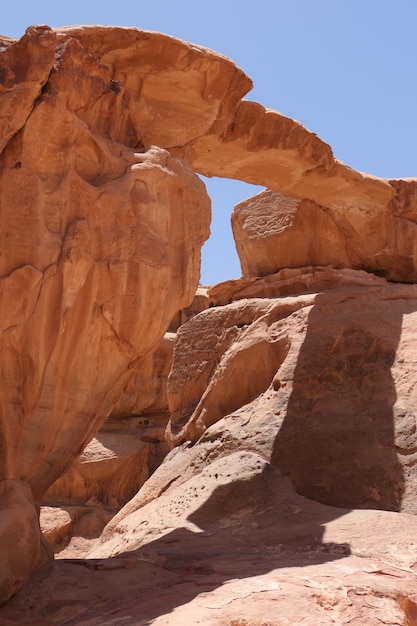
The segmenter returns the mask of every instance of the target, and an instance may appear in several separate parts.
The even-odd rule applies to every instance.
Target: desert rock
[[[155,144],[186,160],[195,171],[205,175],[235,178],[267,187],[274,206],[280,193],[289,197],[276,212],[270,206],[258,227],[247,228],[245,240],[240,245],[241,233],[236,237],[244,272],[271,273],[287,266],[286,260],[296,266],[329,264],[371,271],[395,281],[415,282],[417,278],[414,243],[416,236],[415,219],[408,209],[415,190],[415,180],[386,180],[358,172],[336,159],[328,145],[297,122],[260,104],[242,99],[251,87],[251,80],[229,60],[212,51],[156,33],[135,30],[103,27],[69,27],[56,30],[57,39],[65,45],[69,37],[75,40],[111,70],[113,81],[124,86],[129,97],[129,113],[145,147]],[[280,243],[284,251],[269,258],[268,246],[273,246],[268,229],[260,237],[270,242],[249,261],[254,249],[262,246],[259,237],[263,223],[276,219],[275,234],[279,223],[281,232]],[[293,234],[296,240],[305,235],[306,241],[289,255],[288,242]],[[260,200],[250,201],[248,211],[257,213]],[[249,238],[253,240],[246,251],[241,250]],[[322,238],[316,245],[313,232]]]
[[[4,603],[8,598],[18,591],[29,578],[32,572],[51,558],[51,552],[41,533],[39,521],[39,511],[28,484],[17,479],[3,478],[0,482],[0,500],[1,504],[0,519],[0,604]]]
[[[15,42],[8,38],[0,37],[0,96],[0,153],[12,137],[23,127],[33,108],[34,103],[48,79],[55,61],[56,37],[47,26],[30,27],[20,41]]]
[[[61,507],[43,510],[42,526],[53,544],[67,541],[66,533],[79,533],[60,552],[61,558],[38,575],[0,611],[2,624],[137,623],[139,613],[148,624],[388,624],[416,623],[415,542],[411,538],[416,524],[416,180],[384,180],[356,171],[334,158],[331,148],[299,123],[244,98],[252,84],[244,72],[221,54],[162,34],[110,27],[31,28],[19,42],[2,36],[0,49],[1,602],[17,592],[34,570],[51,556],[39,530],[39,502],[48,489]],[[225,176],[267,186],[264,193],[242,203],[234,211],[234,229],[244,277],[198,292],[200,248],[209,234],[209,199],[197,174]],[[173,337],[165,331],[177,333],[169,378]],[[152,446],[166,447],[150,460]],[[100,539],[96,537],[100,524],[108,523]],[[164,425],[171,451],[162,443]]]
[[[382,214],[350,211],[335,211],[309,200],[300,200],[267,190],[235,206],[232,217],[233,232],[244,276],[267,276],[285,268],[299,268],[307,265],[362,269],[393,281],[415,282],[414,260],[417,256],[415,219],[407,210],[410,204],[409,198],[415,192],[411,182],[397,185],[398,193],[392,211],[387,211]],[[395,210],[398,203],[403,209]]]
[[[58,40],[65,41],[71,37],[78,41],[105,65],[111,68],[115,79],[124,84],[131,97],[130,112],[146,146],[156,144],[185,159],[195,171],[206,175],[234,178],[257,184],[300,198],[307,198],[336,210],[362,212],[380,212],[386,210],[390,201],[397,194],[388,181],[358,172],[334,158],[331,147],[297,122],[260,104],[242,99],[252,86],[251,80],[230,60],[213,51],[160,34],[132,29],[76,26],[55,30]]]
[[[371,276],[366,286],[366,273],[358,272],[358,286],[354,286],[355,272],[341,272],[339,284],[329,281],[327,290],[314,293],[314,272],[310,270],[310,283],[304,294],[273,298],[273,288],[279,289],[280,281],[269,282],[269,297],[257,298],[253,287],[250,299],[245,297],[230,304],[207,309],[180,329],[168,386],[168,394],[171,412],[168,434],[172,443],[196,442],[210,426],[227,415],[247,415],[254,423],[253,445],[293,481],[299,493],[325,503],[343,507],[378,508],[416,512],[415,493],[416,418],[413,379],[416,365],[414,325],[417,307],[417,288],[413,285],[395,285]],[[316,280],[323,286],[326,273],[318,271]],[[348,277],[352,285],[341,286]],[[338,271],[329,272],[335,281]],[[264,281],[258,281],[264,295]]]
[[[49,203],[41,202],[38,213],[25,213],[26,204],[15,197],[6,202],[8,186],[3,187],[4,206],[11,209],[9,230],[3,230],[16,235],[4,242],[3,250],[11,249],[10,254],[4,254],[8,267],[15,261],[15,268],[5,267],[2,295],[8,306],[3,308],[3,342],[2,357],[8,383],[3,389],[3,408],[10,406],[5,424],[7,447],[3,462],[5,476],[17,476],[28,481],[37,497],[43,493],[88,441],[110,412],[130,377],[129,366],[155,348],[175,311],[192,298],[192,290],[185,286],[189,279],[177,270],[188,264],[188,271],[197,281],[199,269],[198,244],[188,233],[182,244],[183,219],[170,219],[174,198],[189,194],[188,209],[195,212],[205,198],[204,192],[176,159],[155,149],[151,154],[132,156],[134,167],[125,161],[126,173],[100,187],[87,185],[84,196],[67,203],[67,209],[77,213],[61,224],[61,215],[55,232],[46,228],[42,211]],[[29,174],[27,182],[24,168],[19,169],[19,188],[23,194],[36,189],[32,167],[28,165]],[[77,181],[82,188],[84,182],[73,172],[68,174],[68,194],[76,196]],[[128,205],[122,221],[115,209],[123,196]],[[60,183],[55,190],[64,204],[66,200]],[[204,237],[196,218],[196,240]],[[46,260],[35,258],[48,250],[48,242],[50,246]],[[33,220],[38,223],[40,232],[34,236]],[[26,425],[22,432],[19,424],[25,415]],[[23,245],[32,236],[35,245]],[[145,323],[146,318],[152,320],[149,327]],[[52,430],[48,436],[47,423]],[[39,458],[37,450],[44,450]],[[45,426],[39,428],[39,419]]]
[[[203,184],[183,162],[157,146],[145,151],[128,109],[129,97],[123,85],[113,81],[112,73],[73,38],[60,42],[50,28],[31,29],[21,43],[11,43],[1,52],[6,61],[19,63],[23,45],[26,65],[32,54],[53,52],[54,65],[46,76],[35,69],[46,64],[35,56],[31,76],[16,71],[15,76],[27,90],[20,106],[14,105],[15,131],[6,136],[0,164],[1,248],[1,369],[2,385],[0,478],[4,480],[19,480],[29,485],[36,502],[71,463],[106,419],[128,383],[135,365],[156,349],[173,315],[191,302],[199,281],[200,247],[208,235],[210,208]]]
[[[169,325],[170,331],[166,332],[156,350],[132,368],[132,376],[105,423],[68,470],[49,488],[42,501],[44,505],[79,505],[89,501],[117,509],[126,503],[133,496],[162,461],[169,449],[165,439],[165,429],[170,416],[167,395],[167,381],[172,362],[176,331],[181,325],[209,306],[210,300],[206,288],[199,287],[190,305],[178,311]]]
[[[259,455],[248,450],[232,451],[227,424],[221,431],[208,429],[199,446],[175,449],[152,478],[162,491],[162,496],[146,503],[138,493],[136,505],[110,525],[102,541],[85,559],[56,560],[52,572],[42,571],[0,611],[2,623],[7,626],[23,623],[34,626],[74,624],[115,623],[137,624],[139,620],[159,626],[199,623],[205,625],[244,624],[280,626],[305,623],[310,625],[353,624],[357,626],[413,623],[417,604],[415,589],[415,552],[413,540],[417,523],[416,516],[382,511],[351,511],[323,505],[298,495],[289,481]],[[240,427],[242,433],[245,427],[242,419]]]

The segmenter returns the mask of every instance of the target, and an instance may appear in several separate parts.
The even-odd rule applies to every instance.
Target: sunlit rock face
[[[178,161],[156,148],[150,153],[133,156],[134,166],[124,161],[126,173],[102,186],[88,185],[73,172],[66,173],[69,199],[64,196],[64,182],[56,188],[56,198],[44,192],[30,165],[27,179],[22,165],[20,178],[10,190],[3,184],[3,200],[6,205],[8,195],[13,209],[8,221],[12,235],[4,241],[3,255],[8,266],[3,273],[2,367],[7,385],[3,388],[3,419],[7,451],[2,458],[4,475],[28,481],[37,496],[41,495],[91,437],[110,412],[130,378],[132,365],[156,347],[178,304],[187,300],[186,277],[180,271],[185,264],[197,280],[199,263],[190,238],[181,240],[183,218],[173,219],[181,195],[190,193],[189,209],[198,210],[200,196],[205,200],[204,191]],[[12,190],[17,187],[18,193],[35,202],[34,190],[41,195],[40,205],[42,209],[55,202],[63,202],[70,215],[61,225],[62,232],[49,230],[35,204],[22,209],[23,201],[13,207]],[[37,242],[32,249],[22,241],[32,233]],[[77,180],[85,193],[77,200]],[[49,258],[35,258],[43,255],[44,239]],[[24,162],[23,152],[17,155]]]
[[[211,308],[192,319],[180,329],[168,384],[168,395],[171,411],[167,437],[176,445],[187,441],[196,442],[213,425],[227,416],[237,423],[246,416],[248,421],[242,434],[242,445],[258,450],[292,480],[298,492],[317,501],[341,507],[374,508],[417,513],[415,493],[417,478],[415,467],[417,443],[415,402],[416,334],[417,289],[415,285],[391,284],[364,271],[310,268],[286,271],[250,283],[244,279],[216,286],[210,292],[213,301],[236,298],[234,302]]]
[[[234,236],[244,276],[266,276],[285,268],[296,268],[309,265],[318,266],[328,265],[341,268],[360,268],[393,281],[413,282],[417,279],[416,256],[417,228],[414,215],[407,209],[415,193],[415,184],[403,181],[403,185],[397,184],[398,193],[394,202],[385,210],[371,212],[362,211],[360,202],[355,210],[334,210],[307,199],[298,199],[268,190],[260,193],[234,206],[232,218]]]
[[[355,171],[334,158],[331,148],[299,123],[244,98],[253,83],[233,62],[210,50],[157,33],[110,27],[71,27],[54,30],[44,26],[31,28],[20,41],[0,37],[0,398],[0,602],[12,596],[49,555],[39,528],[39,502],[46,492],[51,500],[69,499],[84,507],[86,498],[121,508],[89,555],[111,570],[111,577],[94,578],[94,593],[100,599],[91,607],[91,588],[78,572],[56,566],[53,579],[69,590],[68,605],[56,616],[57,597],[45,573],[43,601],[30,584],[0,616],[18,623],[63,623],[74,620],[126,619],[125,606],[138,615],[136,587],[141,580],[140,613],[152,623],[192,623],[218,609],[221,623],[239,624],[271,613],[271,624],[314,615],[313,623],[370,623],[378,597],[378,623],[415,623],[415,547],[407,538],[416,512],[415,337],[417,292],[416,283],[416,180],[383,180]],[[232,225],[244,277],[198,292],[200,250],[209,233],[210,202],[198,174],[235,178],[267,187],[265,191],[235,207]],[[50,509],[43,516],[43,528],[52,541],[58,541],[75,520],[65,510],[55,519]],[[261,606],[252,598],[266,587],[275,594]],[[187,585],[181,610],[177,612],[178,583]],[[121,554],[117,586],[113,566],[106,560]],[[276,602],[276,591],[286,588],[288,603]],[[220,589],[232,579],[246,579],[224,593]],[[347,512],[345,507],[390,510]],[[306,573],[306,587],[300,590],[300,568]],[[371,589],[366,606],[361,604],[364,588]],[[150,458],[154,445],[165,452]],[[37,614],[28,615],[36,597]],[[224,609],[233,597],[237,607]]]
[[[2,113],[8,121],[0,160],[1,286],[1,407],[0,478],[27,483],[37,501],[82,450],[111,411],[132,377],[132,369],[157,347],[174,314],[191,302],[199,280],[200,247],[208,235],[210,204],[203,184],[182,160],[157,147],[145,150],[130,114],[128,93],[123,85],[114,80],[112,72],[71,37],[61,42],[47,27],[32,28],[21,42],[11,44],[2,51],[4,63]],[[9,101],[22,84],[22,98]]]
[[[415,591],[415,544],[409,529],[416,527],[416,426],[415,399],[417,286],[392,283],[363,271],[308,267],[283,271],[263,278],[244,278],[217,285],[207,291],[212,305],[179,328],[168,386],[171,417],[167,433],[173,450],[127,505],[109,522],[96,546],[88,553],[89,563],[108,567],[117,562],[126,581],[145,564],[153,573],[143,613],[157,624],[177,624],[197,618],[211,622],[214,609],[218,620],[228,624],[250,615],[255,625],[260,610],[272,625],[300,623],[307,617],[320,624],[374,623],[413,623],[417,597]],[[103,611],[108,614],[116,599],[108,583],[102,582]],[[75,574],[58,566],[57,573],[73,582]],[[136,600],[126,594],[124,603],[132,612]],[[89,613],[85,600],[78,607],[80,617]],[[183,595],[174,599],[180,583]]]
[[[172,365],[173,351],[177,336],[176,332],[181,325],[209,306],[210,301],[207,292],[207,288],[199,287],[190,305],[177,312],[155,351],[132,367],[132,376],[104,424],[67,471],[59,477],[49,489],[42,500],[42,505],[66,506],[77,523],[80,516],[93,518],[92,509],[105,507],[109,514],[113,514],[133,496],[160,464],[170,448],[164,434],[170,416],[167,395],[167,380]],[[50,533],[50,522],[44,527],[56,550],[61,551],[69,534],[76,532],[73,518],[71,524],[66,523],[67,515],[57,510],[57,517],[65,521],[58,527],[62,530],[57,534]],[[102,523],[103,515],[96,514],[98,524]],[[47,519],[53,517],[49,506]]]
[[[166,382],[171,365],[175,333],[166,333],[156,350],[131,369],[134,373],[105,423],[66,472],[60,476],[48,490],[43,499],[43,503],[75,504],[79,505],[91,500],[110,506],[115,510],[128,501],[137,491],[162,460],[169,448],[165,441],[165,430],[169,415],[166,391]]]

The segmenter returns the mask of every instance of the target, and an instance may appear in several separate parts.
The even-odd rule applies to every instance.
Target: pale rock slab
[[[222,429],[224,437],[212,426],[197,446],[176,448],[151,478],[161,493],[150,501],[140,495],[111,522],[101,540],[85,559],[57,560],[49,574],[41,572],[0,611],[4,626],[53,624],[59,626],[69,622],[89,626],[95,623],[128,624],[147,623],[176,626],[198,622],[207,626],[276,626],[302,624],[329,626],[336,623],[342,625],[414,624],[417,607],[415,557],[415,536],[417,521],[416,516],[382,511],[357,511],[326,506],[299,496],[290,483],[260,455],[241,446],[243,441],[227,439],[227,427]],[[245,428],[243,419],[240,424],[241,434]]]

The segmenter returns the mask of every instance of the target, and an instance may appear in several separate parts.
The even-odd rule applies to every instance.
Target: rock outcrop
[[[119,508],[127,502],[135,494],[155,468],[159,465],[169,449],[165,441],[165,430],[169,417],[166,384],[172,361],[173,345],[175,334],[170,332],[164,335],[157,350],[132,369],[135,375],[131,378],[107,420],[68,470],[51,485],[43,499],[43,503],[75,504],[80,505],[92,499],[103,504]]]
[[[250,79],[229,60],[209,50],[159,34],[135,30],[103,27],[68,27],[56,31],[58,39],[63,42],[74,39],[112,71],[112,79],[125,86],[129,99],[129,114],[145,146],[157,145],[182,158],[196,171],[205,175],[234,178],[264,186],[299,201],[286,207],[286,236],[281,238],[285,247],[290,229],[295,236],[304,235],[309,219],[312,223],[306,239],[311,241],[313,229],[330,238],[330,249],[310,247],[310,255],[281,255],[296,267],[312,264],[333,263],[339,266],[371,271],[395,281],[413,282],[417,280],[416,251],[415,180],[386,180],[358,172],[334,158],[331,148],[299,123],[259,104],[242,99],[252,86]],[[273,265],[272,260],[260,268],[266,273],[293,265]],[[253,231],[247,230],[248,237],[258,240],[262,222]],[[274,233],[283,225],[278,212]],[[260,238],[268,239],[270,235],[267,230]],[[250,211],[255,210],[254,201],[250,201]],[[347,250],[343,252],[342,247],[346,242]]]
[[[245,297],[230,304],[211,308],[197,316],[180,329],[168,386],[171,412],[169,438],[175,446],[184,441],[196,442],[212,424],[225,417],[246,416],[253,425],[253,434],[247,424],[241,445],[254,448],[291,479],[299,493],[321,502],[347,508],[378,508],[416,513],[416,485],[417,415],[414,409],[416,401],[413,381],[417,357],[412,347],[417,341],[414,331],[417,312],[417,286],[390,284],[384,280],[361,272],[306,268],[298,277],[293,270],[293,285],[299,285],[303,278],[305,294],[278,296],[281,283],[289,290],[288,275],[269,283],[269,293],[265,294],[265,281],[259,280],[261,298],[257,298],[253,284],[250,298]]]
[[[247,419],[226,419],[207,430],[197,446],[174,449],[131,504],[108,526],[102,542],[87,558],[55,561],[53,574],[43,571],[0,611],[3,626],[54,624],[137,623],[177,626],[185,624],[274,626],[303,624],[371,626],[414,623],[417,609],[415,551],[414,535],[417,530],[417,516],[383,511],[337,509],[298,496],[291,484],[258,453],[240,449]]]
[[[8,122],[0,160],[1,282],[1,347],[0,480],[22,482],[22,494],[28,485],[37,502],[91,439],[112,410],[130,380],[134,367],[157,347],[174,314],[192,301],[199,279],[200,249],[209,232],[210,206],[204,185],[185,163],[158,146],[145,151],[129,110],[129,96],[124,86],[114,79],[112,72],[74,38],[60,39],[47,27],[30,29],[22,42],[12,43],[1,50],[2,63],[10,69],[0,74],[3,81],[2,114]],[[16,583],[7,581],[7,575],[0,599],[5,600]],[[4,498],[4,516],[18,515],[17,508],[10,509]],[[23,88],[21,103],[13,94]],[[0,541],[6,540],[1,526]]]
[[[172,362],[176,332],[181,325],[209,306],[210,301],[206,288],[199,287],[191,304],[176,314],[155,352],[141,361],[132,369],[133,375],[105,423],[68,470],[50,487],[42,500],[41,519],[41,529],[56,553],[73,550],[73,545],[87,535],[98,536],[111,516],[131,499],[160,464],[169,450],[165,437],[165,430],[170,416],[167,395],[167,381]]]
[[[361,211],[337,211],[319,205],[313,201],[285,196],[280,193],[267,190],[237,205],[233,210],[232,223],[235,240],[244,276],[266,276],[285,268],[297,268],[309,265],[318,266],[328,265],[341,268],[360,268],[393,281],[414,282],[416,278],[414,264],[417,257],[417,226],[412,215],[404,219],[394,210],[370,213]],[[412,194],[413,185],[410,183],[406,192]],[[402,200],[403,214],[407,213]],[[398,185],[399,195],[402,186]]]
[[[66,533],[83,534],[63,550],[51,573],[44,569],[0,611],[1,624],[135,623],[172,624],[196,623],[260,626],[266,624],[415,624],[417,616],[415,541],[417,430],[415,406],[417,286],[416,252],[417,180],[385,180],[357,172],[335,159],[329,146],[297,122],[243,99],[252,83],[242,70],[218,53],[157,33],[109,27],[71,27],[55,30],[32,26],[20,41],[0,37],[0,288],[1,392],[0,421],[0,603],[16,593],[38,566],[50,558],[39,524],[39,503],[48,490],[49,503],[62,505],[55,518],[52,507],[43,509],[42,526],[51,543],[65,542]],[[197,174],[225,176],[267,186],[267,190],[235,207],[233,225],[243,277],[197,292],[201,246],[209,233],[209,199]],[[100,540],[96,528],[108,522]]]

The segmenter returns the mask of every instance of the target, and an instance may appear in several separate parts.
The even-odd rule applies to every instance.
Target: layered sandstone
[[[330,147],[296,121],[244,99],[252,81],[229,60],[209,50],[158,33],[107,27],[70,27],[53,31],[46,26],[31,28],[19,42],[1,37],[0,55],[1,393],[0,429],[1,529],[1,602],[13,595],[48,554],[39,529],[39,501],[52,484],[49,498],[68,501],[55,520],[50,509],[43,510],[42,527],[52,542],[60,542],[70,529],[94,543],[97,520],[108,521],[107,504],[117,508],[139,490],[109,524],[87,560],[57,563],[52,576],[46,570],[1,611],[1,623],[56,624],[137,619],[138,611],[148,623],[259,624],[263,613],[271,624],[300,622],[358,624],[413,624],[416,619],[414,526],[416,507],[415,337],[417,296],[416,283],[416,180],[382,180],[353,170],[333,157]],[[209,199],[196,173],[242,179],[269,188],[235,208],[233,225],[244,276],[201,293],[188,311],[199,281],[200,247],[209,234]],[[61,556],[84,555],[88,543],[70,544]],[[173,449],[165,460],[150,451],[167,450],[162,431],[169,416],[166,437]]]
[[[74,38],[60,40],[49,28],[31,28],[21,42],[10,43],[1,50],[2,63],[11,67],[2,75],[5,97],[0,101],[5,120],[9,120],[0,159],[1,249],[1,345],[0,358],[2,377],[0,477],[6,486],[21,480],[23,494],[27,484],[37,501],[83,449],[112,410],[130,380],[134,367],[157,347],[173,315],[191,302],[199,279],[200,247],[208,235],[210,208],[204,186],[185,163],[157,146],[145,151],[129,110],[129,95],[109,70]],[[15,583],[15,573],[5,571],[1,599],[6,599]],[[16,507],[10,510],[7,497],[3,498],[4,515],[20,515]],[[9,103],[21,86],[24,98]],[[28,518],[26,533],[37,537]],[[8,530],[2,526],[0,533],[2,542]]]

